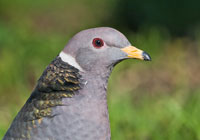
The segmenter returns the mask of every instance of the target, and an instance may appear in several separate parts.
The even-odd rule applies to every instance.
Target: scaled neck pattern
[[[25,105],[22,110],[27,111],[26,115],[23,115],[24,122],[25,121],[29,121],[39,119],[43,117],[53,117],[57,114],[52,114],[52,107],[60,106],[64,105],[62,101],[63,98],[71,98],[76,94],[78,94],[78,90],[79,90],[83,87],[84,79],[83,81],[81,74],[80,76],[79,70],[65,62],[64,63],[58,55],[50,64],[49,64],[38,81],[38,84]]]
[[[84,81],[81,76],[78,69],[72,66],[67,63],[63,62],[58,55],[47,67],[38,81],[38,83],[35,88],[30,97],[25,104],[14,120],[9,129],[5,135],[3,139],[29,139],[32,137],[37,139],[39,135],[38,131],[36,134],[36,132],[41,126],[41,130],[45,125],[40,125],[43,119],[49,120],[54,117],[58,115],[53,113],[54,108],[60,106],[64,106],[62,99],[71,98],[77,94],[79,94],[79,90],[84,87],[83,86]],[[44,130],[46,135],[49,134]]]

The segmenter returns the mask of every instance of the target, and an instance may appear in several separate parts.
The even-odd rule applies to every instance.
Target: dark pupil
[[[96,43],[95,41],[96,46],[101,46],[101,41],[100,40],[96,40]]]

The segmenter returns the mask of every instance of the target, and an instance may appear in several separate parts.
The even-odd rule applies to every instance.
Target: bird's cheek
[[[108,53],[110,53],[108,55],[111,63],[112,62],[113,63],[114,61],[114,63],[122,60],[127,58],[127,54],[119,49],[120,48],[114,48],[114,47],[110,49]]]
[[[85,52],[77,53],[76,58],[76,60],[82,68],[86,71],[91,71],[92,68],[97,64],[98,64],[98,60],[97,55],[95,55],[90,51],[83,51]]]

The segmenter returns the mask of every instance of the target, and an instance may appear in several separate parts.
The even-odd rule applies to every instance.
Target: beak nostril
[[[144,60],[147,61],[151,61],[151,58],[149,54],[145,52],[143,52],[142,55]]]
[[[130,51],[133,52],[137,52],[137,50],[132,50],[134,51]]]

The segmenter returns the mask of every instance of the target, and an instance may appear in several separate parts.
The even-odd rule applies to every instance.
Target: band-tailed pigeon
[[[29,139],[34,140],[110,140],[110,130],[107,103],[107,94],[106,92],[108,79],[113,67],[119,62],[125,59],[134,58],[144,60],[151,60],[150,56],[146,53],[132,46],[125,36],[115,29],[106,27],[101,27],[99,28],[95,28],[82,31],[78,33],[72,38],[61,52],[47,67],[38,81],[34,90],[29,98],[12,123],[3,139],[8,140],[22,139],[23,140]]]

